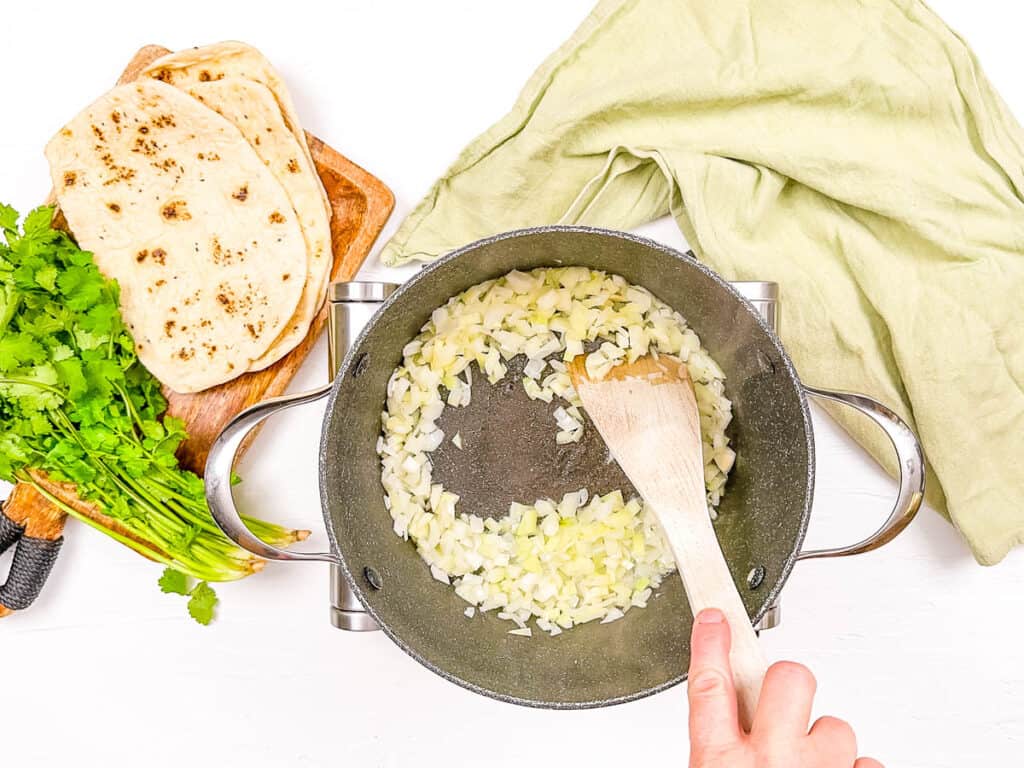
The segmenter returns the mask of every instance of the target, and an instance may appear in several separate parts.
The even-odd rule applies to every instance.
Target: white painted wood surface
[[[327,623],[327,574],[321,565],[274,567],[248,582],[219,588],[223,603],[217,624],[205,630],[186,619],[181,601],[156,589],[157,568],[79,525],[70,525],[66,546],[47,590],[30,613],[0,622],[0,651],[6,664],[0,687],[0,764],[36,768],[71,765],[140,766],[398,766],[682,765],[687,706],[683,689],[606,710],[556,713],[515,708],[470,694],[422,669],[381,635],[343,635]],[[99,1],[54,3],[6,3],[0,12],[3,103],[0,120],[0,199],[25,209],[44,197],[50,185],[41,147],[64,121],[107,87],[137,46],[154,41],[176,48],[233,37],[258,45],[283,70],[307,127],[389,182],[399,199],[389,233],[464,144],[504,112],[535,66],[571,32],[590,6],[585,0],[506,3],[440,2],[220,3],[181,0],[168,8]],[[906,533],[880,552],[845,560],[801,563],[784,591],[782,626],[763,635],[768,659],[794,658],[808,664],[819,677],[818,712],[850,719],[863,749],[892,768],[1010,768],[1024,763],[1024,552],[1016,551],[996,569],[979,568],[949,525],[926,509]],[[271,422],[243,464],[241,496],[248,508],[280,521],[317,528],[312,546],[323,546],[314,473],[321,407],[314,406]],[[895,485],[820,412],[815,412],[819,476],[809,545],[849,542],[871,531],[887,513]],[[1019,75],[1021,9],[1000,0],[932,0],[931,5],[968,39],[1012,110],[1024,116],[1024,82]],[[317,385],[326,377],[322,344],[294,384],[297,389]],[[671,222],[658,222],[642,232],[675,246],[683,243]],[[322,8],[314,26],[303,25],[302,6]],[[355,30],[342,50],[333,41],[340,26]],[[371,262],[363,276],[393,275]]]

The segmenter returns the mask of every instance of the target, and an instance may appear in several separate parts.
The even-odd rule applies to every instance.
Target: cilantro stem
[[[126,409],[140,430],[143,426],[143,422],[128,394],[125,389],[115,382],[112,386],[116,389],[125,405]],[[137,440],[137,437],[133,431],[130,435]]]
[[[185,535],[185,528],[181,521],[163,511],[159,500],[153,498],[151,491],[129,475],[117,472],[95,451],[91,452],[66,414],[59,410],[52,414],[58,427],[85,452],[91,454],[93,466],[100,470],[125,496],[135,502],[136,506],[147,513],[144,517],[149,523],[143,527],[134,519],[122,521],[130,530],[146,539],[154,541],[163,551],[174,552],[175,561],[192,575],[210,581],[221,581],[241,578],[251,572],[251,568],[238,569],[233,563],[223,564],[228,566],[219,568],[215,559],[196,557],[191,547],[184,549],[174,543]],[[225,553],[233,549],[238,552],[242,551],[224,539]],[[244,561],[253,560],[252,556],[245,552]],[[210,531],[219,531],[210,521]]]
[[[67,514],[83,523],[100,531],[146,557],[166,565],[172,565],[172,560],[155,548],[148,547],[143,544],[123,535],[119,532],[107,527],[64,502],[41,485],[27,473],[17,475],[18,480],[32,485],[38,493]]]
[[[33,387],[58,395],[62,400],[66,399],[66,394],[57,388],[29,379],[18,377],[0,377],[0,385],[8,384],[11,385],[21,385]]]

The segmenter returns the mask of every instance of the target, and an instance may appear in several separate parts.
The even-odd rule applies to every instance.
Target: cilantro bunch
[[[181,420],[161,417],[166,406],[156,379],[140,364],[118,308],[118,285],[101,275],[88,252],[80,250],[66,234],[52,227],[53,208],[41,207],[27,215],[19,231],[17,211],[0,204],[0,226],[5,242],[0,242],[0,479],[28,483],[68,514],[101,531],[143,555],[168,567],[160,583],[164,591],[191,595],[190,612],[201,623],[209,622],[216,598],[206,582],[234,580],[258,571],[264,563],[227,540],[214,522],[206,505],[202,479],[179,467],[175,452],[186,436]],[[94,505],[103,515],[92,515],[60,499],[40,477],[39,470],[54,481],[74,483],[78,496]],[[286,545],[300,539],[301,533],[250,518],[252,531],[272,544]],[[190,588],[188,577],[200,580]]]

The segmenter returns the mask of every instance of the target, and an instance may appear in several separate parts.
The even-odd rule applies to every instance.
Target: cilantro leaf
[[[156,441],[162,440],[166,436],[166,431],[163,425],[157,421],[145,421],[140,425],[140,429],[145,436],[150,439]]]
[[[0,340],[0,370],[9,371],[15,369],[21,364],[39,361],[45,357],[45,349],[32,337],[20,335],[4,335]]]
[[[188,595],[190,591],[188,585],[188,577],[180,571],[167,567],[158,581],[160,588],[163,593],[170,593],[182,595]]]
[[[26,237],[32,238],[51,233],[51,225],[53,217],[53,207],[41,206],[30,212],[25,218],[23,225],[23,230]]]
[[[208,625],[213,617],[214,608],[218,601],[218,597],[212,587],[204,581],[197,584],[191,592],[188,607],[189,614],[194,620],[203,625]]]
[[[84,311],[97,304],[101,299],[103,291],[103,281],[97,270],[91,265],[72,265],[65,268],[57,278],[57,285],[63,297],[65,306],[74,311]]]
[[[58,269],[51,265],[38,269],[35,274],[35,280],[37,284],[49,292],[54,293],[57,291],[56,280],[58,276]]]
[[[54,364],[62,382],[67,388],[69,398],[77,399],[88,391],[88,384],[83,372],[82,362],[78,358],[56,359]]]
[[[17,231],[18,212],[13,208],[4,204],[0,204],[0,229],[7,231]]]

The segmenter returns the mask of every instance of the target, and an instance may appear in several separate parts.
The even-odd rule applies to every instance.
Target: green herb
[[[162,592],[190,596],[187,606],[190,616],[199,623],[205,625],[209,624],[213,617],[213,609],[218,601],[216,594],[206,581],[202,581],[194,586],[190,586],[190,580],[186,574],[169,567],[163,573],[158,582]]]
[[[188,610],[191,617],[199,623],[205,625],[209,624],[213,617],[213,611],[218,599],[213,589],[205,582],[200,582],[191,590],[188,605]]]
[[[0,241],[0,479],[29,483],[69,514],[169,568],[159,582],[163,591],[185,593],[185,574],[203,582],[239,579],[261,569],[263,562],[229,542],[213,521],[206,504],[202,479],[178,466],[175,452],[186,436],[182,421],[161,417],[166,406],[156,379],[140,364],[118,308],[118,285],[101,275],[88,252],[80,250],[66,234],[51,227],[53,209],[40,207],[26,216],[19,232],[17,211],[0,204],[0,227],[7,245]],[[54,480],[74,483],[80,497],[94,504],[118,525],[95,519],[57,499],[28,470],[43,470]],[[202,583],[190,592],[189,613],[200,623],[209,623],[216,598],[208,584]],[[248,518],[252,531],[271,544],[286,545],[300,539],[301,533]]]
[[[168,567],[164,571],[158,582],[162,592],[183,595],[189,595],[188,578],[184,573]]]

